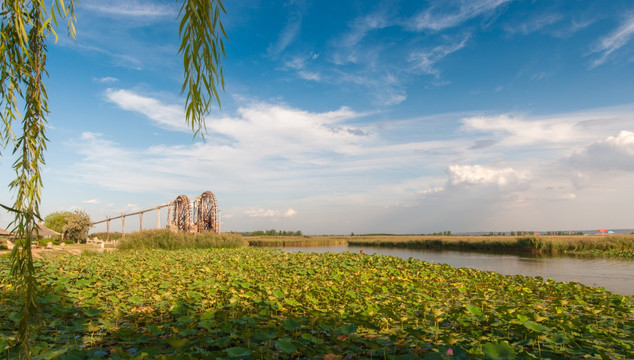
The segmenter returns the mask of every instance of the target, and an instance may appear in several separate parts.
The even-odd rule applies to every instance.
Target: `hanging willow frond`
[[[48,75],[46,69],[46,40],[49,34],[54,33],[53,25],[57,22],[56,17],[69,18],[69,34],[74,35],[74,0],[54,0],[49,13],[44,0],[3,0],[0,10],[1,22],[0,29],[0,104],[2,124],[0,131],[0,143],[3,147],[13,144],[13,153],[16,157],[13,167],[16,177],[8,186],[15,194],[15,201],[12,207],[1,206],[14,214],[14,218],[10,225],[17,240],[11,255],[11,273],[13,282],[20,295],[22,306],[18,328],[18,340],[20,344],[20,357],[31,358],[31,321],[37,309],[36,303],[37,291],[31,246],[38,230],[36,223],[40,220],[39,207],[42,183],[41,172],[47,140],[45,133],[46,117],[48,113],[48,99],[44,79]],[[16,134],[12,125],[16,120],[21,120],[21,130]],[[22,115],[18,105],[24,103],[24,115]]]
[[[221,0],[187,0],[182,3],[179,14],[181,18],[179,30],[181,41],[179,53],[183,55],[184,77],[181,93],[187,93],[185,106],[186,120],[194,132],[194,136],[199,134],[203,137],[206,130],[205,118],[211,111],[211,104],[214,99],[220,108],[218,84],[224,92],[224,78],[222,66],[222,59],[225,55],[223,39],[227,37],[220,18],[221,12],[226,13]]]
[[[0,111],[0,150],[11,144],[16,159],[13,165],[16,177],[10,184],[10,189],[16,193],[13,206],[0,205],[14,214],[14,219],[11,224],[19,246],[14,247],[11,255],[12,277],[23,301],[19,326],[20,358],[31,358],[31,342],[30,323],[35,313],[37,292],[31,247],[33,238],[37,236],[36,222],[40,219],[39,208],[42,183],[41,172],[47,140],[45,133],[46,117],[48,113],[48,98],[44,81],[46,75],[46,40],[51,33],[57,41],[56,29],[59,20],[66,20],[69,37],[75,39],[75,5],[79,0],[1,0],[0,15]],[[179,33],[182,43],[178,53],[183,54],[184,80],[181,92],[186,92],[186,117],[195,135],[206,129],[204,119],[209,113],[214,99],[220,108],[218,85],[224,90],[224,79],[221,61],[225,54],[223,39],[227,37],[220,19],[220,13],[226,13],[221,0],[183,0],[180,12],[181,19]],[[23,126],[14,128],[13,124],[19,120]],[[23,104],[24,116],[18,107]]]

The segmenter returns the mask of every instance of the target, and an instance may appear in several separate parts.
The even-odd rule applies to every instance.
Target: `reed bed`
[[[630,234],[622,235],[591,236],[581,235],[549,236],[430,236],[357,236],[348,238],[348,245],[361,246],[444,249],[456,249],[502,251],[564,252],[628,251],[634,250],[634,235]]]
[[[314,246],[323,246],[346,245],[348,244],[348,237],[342,236],[300,236],[302,237],[294,236],[254,236],[247,239],[249,246],[260,247],[283,247],[288,246],[292,247],[297,246],[307,247]]]
[[[117,245],[117,249],[126,250],[159,249],[171,250],[184,249],[235,248],[242,247],[248,245],[241,235],[225,233],[226,234],[204,233],[192,234],[180,232],[174,233],[167,229],[161,229],[159,230],[146,230],[129,234]]]

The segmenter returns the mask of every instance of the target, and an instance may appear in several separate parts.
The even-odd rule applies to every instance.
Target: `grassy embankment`
[[[634,254],[634,235],[630,234],[622,235],[596,236],[571,235],[561,236],[434,236],[356,236],[348,239],[348,244],[357,246],[393,247],[410,248],[453,249],[500,251],[523,251],[559,253],[603,253],[617,255],[622,251],[624,256],[630,253]]]
[[[288,246],[293,247],[310,246],[347,245],[349,237],[343,236],[250,236],[243,238],[248,242],[249,246],[260,247],[281,247]]]
[[[225,358],[248,359],[480,359],[549,358],[628,359],[634,356],[634,297],[625,297],[575,283],[558,283],[530,277],[512,276],[378,255],[293,253],[253,248],[240,249],[124,251],[86,256],[65,255],[36,261],[38,280],[44,290],[38,300],[43,309],[34,343],[35,359],[206,359]],[[0,259],[0,358],[16,358],[15,328],[20,302],[8,280],[8,259]]]
[[[465,250],[506,252],[518,251],[523,252],[550,253],[569,253],[628,258],[634,259],[634,235],[630,234],[622,235],[590,236],[575,235],[555,236],[439,236],[413,235],[372,235],[350,236],[305,236],[301,237],[263,236],[252,238],[244,238],[252,246],[264,247],[269,246],[312,246],[343,245],[377,247]]]

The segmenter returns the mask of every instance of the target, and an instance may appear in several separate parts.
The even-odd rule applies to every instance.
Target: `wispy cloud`
[[[111,77],[102,77],[100,78],[94,78],[92,79],[96,82],[103,83],[115,83],[119,81],[117,78]]]
[[[77,36],[76,43],[61,36],[58,45],[66,46],[69,50],[84,53],[93,53],[101,57],[106,57],[113,65],[138,70],[154,70],[158,68],[163,70],[177,64],[178,60],[177,54],[178,50],[175,40],[177,33],[173,30],[177,20],[178,6],[175,2],[159,2],[147,0],[115,0],[111,1],[85,0],[77,10]],[[155,42],[157,38],[164,39],[159,43]]]
[[[599,58],[593,61],[590,68],[594,68],[603,64],[617,51],[625,46],[630,41],[634,34],[634,15],[631,15],[622,23],[620,27],[608,35],[604,37],[596,44],[591,48],[592,52],[600,54]]]
[[[388,9],[381,9],[355,19],[349,23],[349,30],[341,36],[336,37],[332,42],[332,53],[326,58],[343,74],[330,76],[336,81],[364,86],[372,89],[376,104],[380,106],[392,106],[404,102],[407,98],[406,84],[414,75],[433,75],[433,85],[445,85],[450,81],[440,79],[438,64],[451,54],[467,46],[473,29],[465,29],[458,34],[442,34],[441,31],[460,24],[472,18],[491,13],[509,0],[482,1],[457,1],[450,4],[439,2],[434,3],[421,12],[416,17],[405,20]],[[427,38],[422,47],[412,36],[412,32],[420,32],[425,29],[432,29],[440,34]],[[411,39],[403,42],[383,41],[385,34],[398,31],[404,39]]]
[[[506,26],[506,30],[511,33],[516,33],[518,32],[527,35],[539,31],[557,23],[561,21],[564,17],[563,15],[555,13],[548,13],[546,14],[542,14],[526,20],[522,23],[516,24],[518,23],[509,24]]]
[[[368,45],[362,46],[363,41],[371,31],[383,29],[389,26],[395,25],[395,20],[390,17],[383,11],[379,11],[374,13],[359,17],[353,20],[349,25],[349,30],[341,36],[336,38],[333,42],[334,48],[336,49],[330,58],[330,61],[337,65],[354,64],[367,64],[371,58],[376,57],[376,50],[372,50]]]
[[[268,48],[268,53],[275,56],[281,53],[296,39],[300,32],[301,28],[303,13],[303,6],[300,5],[293,8],[288,16],[288,20],[285,26],[279,35],[276,42],[270,44]]]
[[[409,60],[415,70],[426,74],[433,75],[438,79],[440,72],[435,66],[436,64],[447,56],[465,47],[470,36],[466,34],[445,44],[439,45],[433,48],[412,52],[409,57]]]
[[[301,55],[296,55],[292,57],[284,62],[284,69],[294,70],[300,78],[305,80],[319,82],[323,80],[322,75],[317,71],[312,71],[307,69],[307,63],[313,63],[319,58],[319,54],[313,53]]]
[[[340,47],[353,47],[363,40],[366,36],[367,33],[373,30],[381,29],[386,27],[392,23],[391,19],[388,18],[385,12],[381,11],[357,18],[350,23],[350,31],[343,36],[340,40]]]
[[[95,13],[101,16],[123,17],[143,17],[147,18],[164,17],[169,16],[174,18],[177,14],[177,8],[172,4],[162,4],[148,1],[130,0],[120,1],[122,0],[103,2],[105,1],[92,1],[88,0],[85,4],[82,0],[82,7]]]
[[[464,1],[458,0],[456,1],[444,1],[438,2],[427,9],[421,12],[407,22],[407,26],[412,29],[418,31],[431,30],[438,31],[458,26],[469,20],[485,14],[490,14],[497,8],[513,0],[478,0]]]
[[[141,58],[136,56],[135,54],[129,53],[118,52],[117,50],[91,45],[87,45],[84,43],[80,43],[77,48],[83,51],[92,52],[107,56],[108,58],[112,59],[112,63],[119,66],[136,70],[143,70],[145,65]]]

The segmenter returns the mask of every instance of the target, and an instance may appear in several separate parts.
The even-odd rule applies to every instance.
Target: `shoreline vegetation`
[[[334,235],[319,235],[315,236],[303,235],[245,235],[238,233],[225,233],[219,234],[207,233],[195,234],[173,233],[166,229],[159,229],[129,233],[121,240],[121,233],[110,233],[110,239],[118,241],[116,247],[121,250],[161,249],[170,250],[196,248],[200,249],[252,247],[295,247],[346,246],[446,250],[506,253],[513,252],[594,256],[634,259],[634,234],[590,235],[523,235],[509,236],[498,235],[494,236],[482,235],[477,236],[461,235],[352,235],[348,236]],[[106,233],[89,234],[90,238],[106,239]]]
[[[517,252],[575,254],[597,256],[604,256],[634,259],[634,234],[619,234],[594,236],[588,235],[538,235],[503,236],[423,235],[370,235],[336,236],[270,237],[264,236],[253,238],[245,238],[251,246],[259,247],[312,246],[319,246],[340,245],[395,248],[477,251],[498,252]]]

